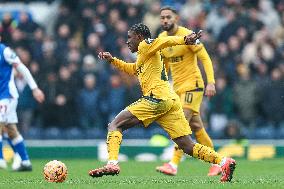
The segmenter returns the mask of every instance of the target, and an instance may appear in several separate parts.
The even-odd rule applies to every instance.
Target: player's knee
[[[193,115],[193,113],[189,110],[184,110],[184,114],[186,119],[187,119],[188,122],[190,122]]]
[[[7,127],[7,133],[10,139],[13,139],[20,135],[20,134],[17,129],[16,127]]]
[[[203,126],[203,125],[197,122],[193,122],[191,123],[190,124],[191,130],[194,132],[196,132],[204,127]]]
[[[0,135],[3,135],[1,134],[6,132],[5,129],[4,124],[1,124],[0,122]]]
[[[192,131],[195,132],[196,132],[203,128],[203,124],[199,116],[193,116],[191,119],[191,121],[189,123]]]
[[[186,119],[190,125],[191,128],[191,123],[193,122],[194,114],[193,110],[188,109],[184,109],[184,114]]]

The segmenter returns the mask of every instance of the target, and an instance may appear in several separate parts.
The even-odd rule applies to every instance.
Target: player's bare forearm
[[[100,59],[104,59],[106,60],[113,65],[118,69],[131,75],[135,75],[136,74],[135,63],[128,63],[113,57],[109,52],[100,52],[98,55],[98,56]]]

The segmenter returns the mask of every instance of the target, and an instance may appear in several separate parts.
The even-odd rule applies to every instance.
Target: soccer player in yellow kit
[[[193,142],[190,136],[191,130],[183,113],[181,104],[179,98],[170,88],[165,68],[161,58],[160,50],[164,48],[176,45],[193,44],[198,35],[194,34],[183,36],[174,36],[162,38],[151,39],[151,34],[149,28],[145,25],[141,23],[132,26],[128,32],[128,37],[127,44],[132,53],[137,52],[137,59],[135,63],[127,63],[113,56],[108,52],[103,52],[99,53],[99,58],[104,59],[115,66],[120,70],[133,75],[137,75],[142,90],[143,96],[138,100],[130,105],[120,112],[108,126],[107,144],[108,154],[108,161],[105,166],[89,171],[90,177],[100,177],[104,175],[112,175],[119,174],[120,170],[118,159],[119,150],[122,140],[122,132],[140,123],[147,127],[151,123],[155,121],[160,124],[162,128],[166,131],[174,142],[187,154],[207,162],[218,164],[222,167],[222,173],[221,182],[231,181],[233,172],[235,168],[236,162],[231,158],[223,157],[212,149],[206,146]]]
[[[213,149],[213,144],[204,127],[199,112],[202,101],[204,90],[204,84],[200,70],[198,66],[197,59],[201,60],[207,77],[207,85],[205,91],[205,95],[209,97],[214,96],[216,92],[215,87],[214,73],[212,63],[208,54],[204,46],[200,43],[196,45],[182,45],[166,48],[161,51],[164,62],[171,72],[174,90],[180,97],[185,116],[196,138],[197,142]],[[193,32],[185,27],[178,26],[178,16],[176,10],[171,7],[163,7],[160,12],[160,17],[162,29],[164,30],[158,37],[175,36],[184,36]],[[165,163],[164,165],[156,167],[156,170],[167,175],[177,175],[177,168],[184,154],[182,150],[175,145],[173,156],[169,163]],[[213,164],[212,165],[209,170],[208,176],[213,176],[221,174],[221,166]]]

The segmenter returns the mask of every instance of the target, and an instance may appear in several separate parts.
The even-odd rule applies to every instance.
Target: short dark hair
[[[169,10],[176,14],[178,14],[177,8],[176,10],[174,7],[169,6],[165,6],[161,8],[160,11],[161,12],[164,10]]]
[[[146,25],[142,23],[140,23],[132,25],[129,31],[132,31],[137,34],[141,34],[145,39],[150,38],[151,38],[151,33],[149,29]]]

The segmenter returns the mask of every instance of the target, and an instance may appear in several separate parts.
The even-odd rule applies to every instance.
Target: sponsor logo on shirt
[[[172,63],[183,61],[183,55],[181,56],[171,57],[169,58]]]

